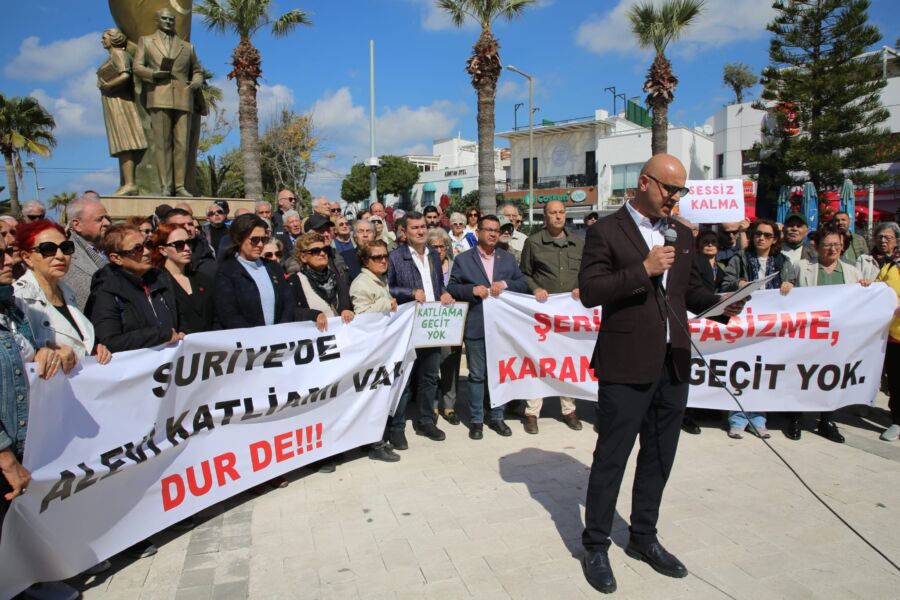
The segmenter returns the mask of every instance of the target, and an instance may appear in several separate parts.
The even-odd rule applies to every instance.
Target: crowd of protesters
[[[66,228],[48,218],[40,202],[25,203],[21,220],[0,216],[0,366],[4,385],[0,408],[0,523],[11,500],[26,488],[30,475],[21,463],[28,422],[28,387],[23,364],[34,361],[42,378],[70,372],[81,358],[91,355],[104,365],[118,352],[175,343],[190,333],[306,321],[325,331],[332,317],[348,323],[359,313],[393,311],[406,302],[470,302],[463,346],[420,349],[395,415],[387,420],[383,440],[368,447],[369,458],[392,463],[401,459],[397,451],[407,450],[406,419],[411,412],[414,433],[437,442],[446,439],[438,424],[460,425],[456,409],[462,351],[466,352],[469,438],[482,440],[485,425],[500,436],[512,436],[504,411],[516,412],[528,434],[537,434],[543,398],[524,399],[515,407],[486,409],[486,364],[483,301],[508,291],[532,294],[540,302],[552,294],[567,293],[579,299],[578,276],[584,244],[583,231],[571,228],[564,203],[554,200],[542,206],[542,228],[526,236],[522,215],[513,203],[500,207],[500,215],[484,214],[475,207],[445,215],[434,205],[421,212],[388,210],[378,201],[351,221],[342,214],[340,204],[316,198],[309,215],[300,215],[292,190],[280,190],[276,205],[257,201],[254,211],[231,211],[227,201],[217,200],[207,207],[202,226],[187,203],[159,206],[153,214],[113,223],[96,193],[86,193],[68,206]],[[689,224],[696,238],[696,268],[709,291],[726,292],[772,275],[765,287],[789,294],[793,287],[884,282],[900,295],[900,227],[894,222],[879,223],[872,233],[873,245],[849,231],[850,215],[843,213],[811,233],[802,214],[793,213],[781,224],[766,219],[699,227]],[[890,327],[884,374],[891,399],[891,424],[880,437],[887,442],[900,438],[900,317]],[[769,438],[765,413],[728,413],[728,436],[741,439],[750,422],[754,433]],[[833,442],[844,442],[830,412],[818,416],[816,432]],[[562,420],[573,430],[583,429],[572,398],[560,397]],[[800,439],[802,414],[787,413],[786,437]],[[58,597],[60,583],[39,585],[28,592],[37,597]],[[687,411],[681,428],[691,434],[701,433],[693,411]],[[322,473],[336,470],[334,457],[314,465]],[[147,541],[131,549],[139,557],[155,551]],[[592,212],[583,222],[590,227],[600,216]],[[283,487],[288,481],[279,477],[267,485]]]

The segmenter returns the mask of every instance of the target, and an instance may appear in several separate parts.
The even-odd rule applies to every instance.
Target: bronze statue
[[[146,107],[150,116],[152,136],[151,140],[160,181],[161,195],[168,196],[193,197],[185,186],[189,155],[192,114],[194,110],[195,92],[199,93],[204,81],[201,67],[192,45],[178,37],[175,32],[175,15],[168,7],[158,11],[156,15],[158,28],[155,34],[140,37],[134,61],[134,74],[143,81],[146,94]]]
[[[142,153],[147,147],[147,142],[134,100],[134,90],[132,78],[132,56],[126,51],[127,39],[120,30],[113,28],[105,31],[102,37],[102,46],[109,51],[109,56],[98,70],[98,86],[101,91],[101,99],[110,155],[118,158],[119,162],[121,186],[112,194],[117,196],[138,195],[138,187],[135,180],[135,167]]]
[[[142,36],[152,35],[156,30],[156,14],[160,9],[169,8],[175,11],[176,17],[175,32],[182,40],[190,41],[191,31],[192,0],[109,0],[110,12],[117,26],[135,46]],[[134,51],[133,47],[129,50]]]

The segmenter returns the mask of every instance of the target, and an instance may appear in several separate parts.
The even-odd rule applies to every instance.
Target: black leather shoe
[[[829,420],[820,420],[816,432],[821,436],[836,443],[845,443],[845,438],[839,431],[835,423]]]
[[[627,555],[633,558],[647,563],[655,570],[659,573],[674,578],[682,578],[687,576],[688,571],[684,565],[673,555],[667,551],[657,542],[652,543],[645,549],[641,549],[630,542],[625,551]]]
[[[371,448],[369,452],[369,458],[373,460],[384,462],[396,462],[401,460],[400,455],[396,453],[385,443],[381,443]]]
[[[586,550],[581,560],[583,571],[586,579],[593,588],[603,593],[609,594],[616,591],[617,586],[606,551],[598,551],[594,552]]]
[[[483,423],[473,423],[470,427],[469,434],[469,438],[475,440],[479,440],[483,439]]]
[[[445,433],[436,427],[434,423],[429,420],[421,423],[416,431],[416,435],[424,436],[434,441],[441,441],[445,440]]]
[[[505,422],[505,421],[501,419],[488,422],[488,427],[493,430],[500,435],[504,437],[508,437],[512,435],[512,431]]]
[[[696,435],[700,434],[701,430],[694,420],[690,418],[684,418],[681,427],[684,432],[689,434]]]
[[[332,458],[327,458],[320,462],[315,465],[315,469],[317,473],[324,474],[330,474],[336,472],[336,461]]]
[[[445,420],[451,425],[460,425],[460,420],[455,412],[450,412],[448,413],[443,413],[442,415]]]
[[[398,450],[408,450],[408,443],[404,431],[400,430],[401,431],[390,431],[390,443],[393,449]]]
[[[800,421],[799,419],[790,419],[788,423],[787,427],[785,431],[785,435],[788,439],[795,440],[800,440],[802,431]]]

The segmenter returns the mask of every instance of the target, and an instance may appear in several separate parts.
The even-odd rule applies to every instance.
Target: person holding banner
[[[522,293],[528,292],[528,284],[511,254],[497,247],[500,231],[500,220],[494,215],[487,215],[478,220],[478,246],[459,254],[454,261],[448,286],[449,293],[457,300],[470,303],[464,335],[468,367],[469,404],[471,417],[470,439],[477,440],[483,439],[484,404],[484,389],[486,378],[486,359],[483,303],[490,297],[497,297],[505,290]],[[502,418],[504,409],[501,405],[490,410],[488,427],[505,438],[513,434]]]
[[[809,260],[801,259],[798,266],[796,281],[798,287],[813,287],[831,285],[853,284],[858,283],[866,287],[871,283],[864,279],[861,271],[841,258],[845,245],[846,234],[835,225],[827,223],[821,225],[814,235],[813,240],[816,246],[817,258]],[[845,439],[833,420],[833,412],[821,412],[816,431],[820,436],[836,443],[844,443]],[[789,412],[785,436],[792,440],[799,440],[801,436],[801,413]],[[788,291],[793,286],[787,284]]]
[[[520,269],[531,291],[538,302],[545,302],[549,294],[570,293],[574,299],[579,300],[578,276],[584,247],[584,239],[566,231],[566,208],[562,201],[553,200],[544,204],[543,211],[544,228],[526,239],[521,255]],[[543,402],[543,397],[526,401],[524,430],[530,434],[538,434],[538,420]],[[564,396],[559,397],[563,421],[571,430],[582,430],[582,425],[576,414],[576,408],[574,399]]]
[[[862,256],[859,264],[873,264],[877,273],[874,280],[885,283],[900,297],[900,247],[897,242],[900,237],[900,227],[894,222],[884,222],[875,227],[874,237],[876,245],[871,254]],[[887,377],[889,394],[889,406],[891,417],[891,425],[881,434],[880,440],[894,442],[900,438],[900,308],[898,308],[890,325],[884,368]]]
[[[625,554],[648,563],[659,573],[673,577],[685,577],[688,569],[657,540],[657,522],[664,487],[672,469],[689,388],[691,349],[686,310],[699,313],[718,302],[720,297],[704,288],[694,263],[694,241],[688,228],[669,218],[674,207],[689,190],[685,188],[686,170],[677,158],[659,153],[643,166],[634,198],[616,213],[599,221],[588,230],[579,278],[580,301],[587,308],[602,306],[603,316],[591,365],[598,380],[598,435],[587,491],[582,565],[587,582],[601,592],[612,593],[617,586],[608,555],[616,501],[628,458],[638,434],[641,440],[632,495],[631,537]],[[744,306],[741,301],[727,307],[726,316],[738,314]]]
[[[293,294],[294,306],[294,321],[314,321],[321,332],[327,330],[329,318],[339,317],[346,323],[352,321],[354,314],[348,286],[344,279],[337,274],[330,264],[327,238],[316,231],[310,231],[298,238],[295,245],[295,257],[301,265],[300,271],[289,276],[287,282]]]
[[[454,301],[445,288],[439,253],[427,245],[427,227],[423,214],[414,211],[405,214],[407,243],[399,246],[388,255],[388,283],[391,295],[401,304],[409,302],[425,303],[438,301],[446,305]],[[402,394],[391,424],[391,443],[396,449],[405,450],[408,446],[405,434],[405,411],[415,385],[416,403],[419,411],[416,431],[417,435],[425,436],[434,441],[443,441],[446,436],[434,423],[433,405],[437,392],[441,358],[441,347],[417,348],[414,370]]]

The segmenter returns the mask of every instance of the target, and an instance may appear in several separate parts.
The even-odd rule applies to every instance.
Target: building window
[[[430,206],[435,204],[435,191],[424,191],[422,199],[422,207]]]
[[[725,169],[724,166],[724,153],[716,155],[716,173],[715,178],[723,178]]]
[[[584,185],[596,185],[597,181],[596,156],[596,151],[592,151],[585,152],[585,181]]]
[[[634,195],[627,192],[636,189],[638,185],[638,181],[643,164],[643,162],[623,165],[616,165],[612,167],[612,175],[611,198],[616,198],[620,199]]]
[[[523,185],[522,189],[528,189],[530,166],[528,158],[523,158]],[[538,158],[534,158],[530,161],[534,169],[533,181],[537,182],[539,177],[538,172]]]

